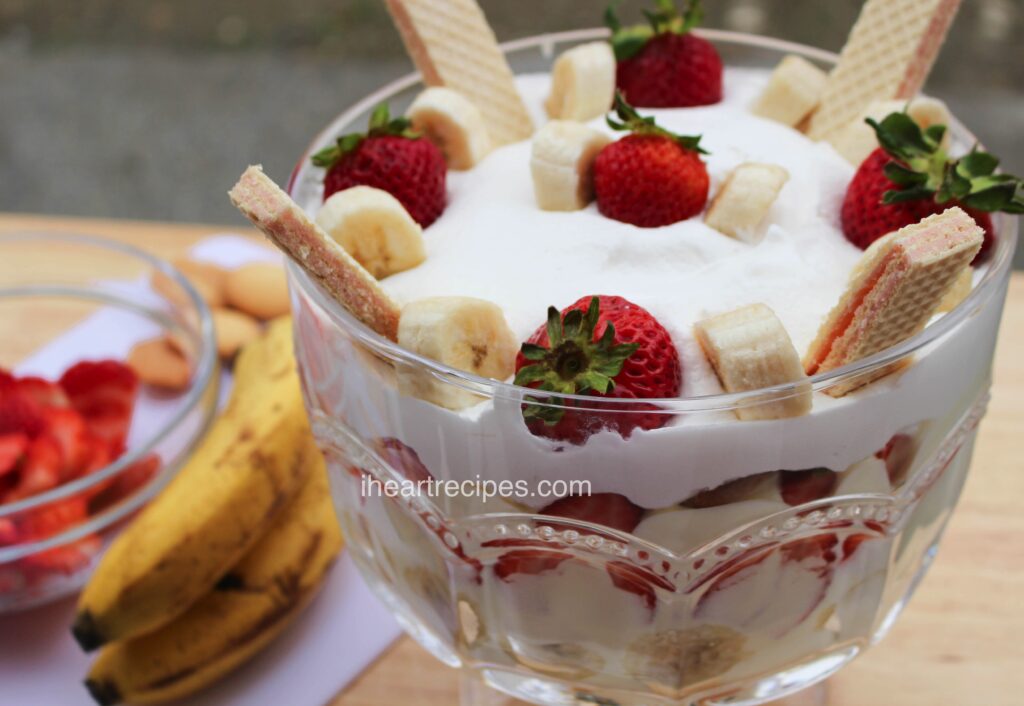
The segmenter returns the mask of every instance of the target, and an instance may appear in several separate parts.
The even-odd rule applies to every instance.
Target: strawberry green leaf
[[[672,140],[685,149],[694,151],[700,154],[709,154],[700,145],[701,136],[687,136],[679,135],[657,125],[653,116],[641,116],[625,99],[621,92],[617,90],[612,108],[619,120],[613,119],[610,115],[606,117],[606,122],[613,130],[630,132],[639,135],[651,135],[663,137]]]
[[[421,136],[412,129],[410,119],[403,117],[391,118],[387,104],[382,102],[375,107],[371,114],[368,124],[368,129],[366,133],[351,133],[338,137],[335,143],[315,153],[311,158],[312,163],[318,167],[329,169],[345,155],[356,150],[367,137],[375,137],[388,135],[416,139]]]
[[[703,8],[700,0],[690,0],[684,12],[680,13],[674,0],[655,0],[655,9],[642,11],[648,23],[644,25],[623,26],[615,13],[620,0],[616,0],[607,6],[604,15],[604,21],[611,31],[611,44],[617,60],[623,61],[637,55],[644,47],[648,41],[657,35],[667,33],[684,34],[700,24],[703,19]]]
[[[977,149],[958,159],[950,158],[942,146],[946,126],[934,125],[923,131],[905,112],[891,113],[879,123],[869,117],[866,122],[875,130],[880,146],[894,160],[884,167],[885,176],[898,188],[885,192],[882,202],[888,204],[921,200],[932,200],[938,204],[957,203],[983,211],[1002,211],[1018,213],[1024,199],[1021,195],[1024,182],[1019,177],[995,173],[1000,163],[997,157]]]
[[[522,344],[521,353],[531,364],[518,369],[514,383],[521,386],[535,385],[537,389],[567,394],[582,394],[590,392],[606,394],[615,388],[614,377],[621,373],[624,363],[640,346],[635,343],[615,343],[615,327],[609,322],[601,336],[595,340],[595,334],[600,321],[600,299],[593,296],[586,311],[572,309],[563,316],[553,307],[549,307],[546,328],[549,344],[547,348],[534,344]],[[528,403],[524,409],[524,417],[542,419],[549,424],[555,424],[562,418],[563,410],[557,408],[540,411],[536,409],[538,405]]]

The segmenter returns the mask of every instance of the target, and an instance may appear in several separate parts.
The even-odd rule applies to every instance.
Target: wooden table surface
[[[948,529],[936,562],[909,606],[887,639],[829,681],[828,706],[1021,706],[1024,702],[1024,354],[1024,273],[1018,273],[1012,281],[996,357],[993,396],[987,417],[981,426],[972,469],[961,502]],[[333,701],[329,706],[452,706],[458,703],[457,676],[405,637]],[[182,253],[199,238],[233,229],[223,227],[0,215],[0,232],[55,230],[98,235],[129,242],[166,258]],[[37,345],[56,333],[37,321],[31,333]]]

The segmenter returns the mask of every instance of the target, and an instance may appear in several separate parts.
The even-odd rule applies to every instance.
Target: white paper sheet
[[[292,706],[321,706],[352,680],[398,637],[401,631],[387,609],[370,593],[345,553],[332,570],[318,597],[295,623],[260,655],[212,688],[186,701],[191,706],[251,706],[255,704],[278,704]],[[0,706],[87,706],[94,704],[81,683],[92,658],[80,650],[68,631],[74,614],[74,598],[22,613],[0,616]],[[44,348],[18,368],[17,373],[56,377],[73,362],[83,358],[124,357],[134,343],[156,334],[155,329],[141,318],[111,309],[100,311]],[[193,251],[192,256],[231,268],[252,260],[279,260],[277,253],[238,236],[222,235],[203,240]],[[142,438],[172,410],[173,401],[143,393],[138,403],[130,438]],[[140,294],[145,297],[145,284],[139,284]],[[223,389],[229,388],[229,378],[225,378]]]

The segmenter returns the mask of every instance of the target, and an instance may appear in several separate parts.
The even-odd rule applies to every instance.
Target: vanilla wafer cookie
[[[399,308],[381,288],[375,279],[334,240],[308,218],[304,211],[257,166],[249,166],[229,193],[232,203],[262,232],[329,292],[357,318],[378,333],[396,341],[399,316]]]
[[[831,141],[835,134],[857,117],[871,103],[879,100],[908,99],[920,92],[962,0],[867,0],[846,42],[837,65],[831,72],[819,106],[811,119],[809,134],[812,138]]]
[[[400,32],[408,52],[428,85],[443,85],[455,90],[470,99],[482,112],[492,143],[499,145],[527,139],[533,133],[533,125],[525,105],[516,88],[512,72],[481,9],[475,0],[386,0],[388,8]]]
[[[909,338],[924,329],[960,275],[978,252],[983,242],[983,229],[962,209],[954,207],[902,229],[876,247],[867,251],[846,291],[823,323],[804,360],[805,371],[810,375],[829,371],[879,352]],[[891,366],[825,390],[833,396],[840,396],[894,370]]]
[[[812,404],[812,392],[801,364],[799,355],[783,325],[772,310],[764,304],[754,304],[700,321],[694,327],[695,337],[715,371],[724,389],[729,392],[741,392],[777,386],[792,382],[802,383],[790,394],[760,401],[756,399],[738,406],[735,413],[741,420],[777,419],[803,415],[810,411]]]

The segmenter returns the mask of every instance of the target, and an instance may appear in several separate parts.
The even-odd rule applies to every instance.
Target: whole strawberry
[[[678,12],[674,0],[657,0],[655,12],[644,12],[650,24],[624,28],[616,17],[613,4],[606,10],[605,20],[612,33],[612,45],[617,61],[616,84],[632,105],[643,107],[687,107],[709,105],[720,102],[722,98],[723,63],[717,51],[710,42],[691,33],[691,29],[700,24],[704,14],[699,0],[690,0],[685,13]]]
[[[557,393],[590,395],[603,398],[630,399],[668,398],[677,396],[681,390],[682,368],[679,356],[669,334],[649,312],[619,296],[586,296],[561,312],[549,307],[547,324],[539,328],[522,347],[516,362],[515,384]],[[524,406],[524,416],[531,433],[579,445],[597,431],[608,428],[627,438],[636,429],[654,429],[665,425],[671,417],[650,404],[616,405],[587,404],[588,411],[565,409],[576,405],[564,399],[559,407],[531,404]]]
[[[391,119],[387,104],[381,104],[372,113],[367,134],[353,133],[338,138],[335,144],[312,155],[312,164],[327,169],[324,181],[324,200],[339,191],[355,186],[369,186],[389,192],[402,204],[416,222],[425,228],[434,222],[444,210],[446,203],[446,179],[447,167],[442,153],[435,145],[412,130],[410,121],[403,117]]]
[[[594,182],[597,206],[601,214],[619,221],[642,227],[664,226],[696,216],[703,210],[708,198],[709,176],[700,154],[705,153],[699,146],[700,137],[679,136],[657,126],[652,117],[642,117],[617,93],[615,101],[615,110],[622,123],[608,118],[608,123],[613,129],[629,131],[629,135],[604,147],[596,158],[594,166]]]
[[[985,242],[974,263],[982,262],[991,251],[996,237],[990,212],[1024,213],[1024,195],[1020,178],[994,172],[1000,162],[993,155],[976,150],[958,159],[950,158],[942,146],[946,126],[934,125],[923,131],[906,113],[892,113],[879,123],[869,118],[867,122],[875,129],[881,147],[873,152],[860,166],[846,191],[841,213],[842,229],[848,240],[863,249],[882,236],[954,206],[963,207],[985,231]]]

